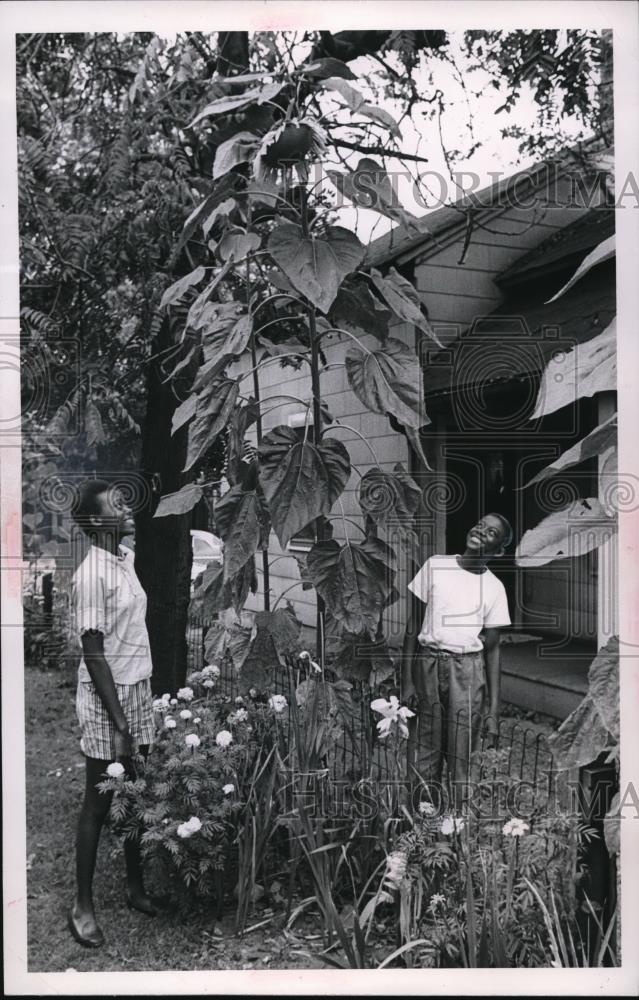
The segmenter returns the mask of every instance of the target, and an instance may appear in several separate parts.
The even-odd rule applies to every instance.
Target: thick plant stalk
[[[254,397],[256,401],[256,430],[258,449],[262,441],[263,433],[262,416],[260,406],[259,368],[257,358],[255,332],[251,323],[250,347]],[[265,547],[262,547],[262,562],[264,595],[263,599],[265,612],[270,610],[270,581],[268,547],[268,540]],[[250,310],[250,293],[251,289],[250,272],[250,255],[248,255],[246,265],[246,289],[247,305]],[[248,223],[250,227],[250,214],[249,213]]]

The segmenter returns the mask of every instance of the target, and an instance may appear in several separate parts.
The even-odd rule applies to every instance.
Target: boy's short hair
[[[514,534],[512,527],[507,519],[501,514],[497,512],[490,512],[485,516],[489,516],[498,519],[503,527],[504,533],[503,547],[506,549],[510,546],[513,540]]]
[[[89,526],[89,518],[93,516],[99,516],[101,512],[98,498],[110,489],[110,484],[104,479],[92,479],[84,482],[79,486],[71,511],[73,519],[78,526],[86,531]]]

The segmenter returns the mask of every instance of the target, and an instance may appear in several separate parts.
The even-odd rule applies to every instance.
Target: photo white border
[[[19,439],[0,438],[0,486],[2,597],[3,860],[4,956],[5,995],[238,995],[303,994],[399,995],[462,994],[471,995],[635,995],[639,994],[639,911],[637,903],[639,880],[639,821],[621,823],[622,890],[621,895],[622,967],[617,969],[569,970],[400,970],[360,971],[274,970],[264,971],[32,973],[27,971],[24,722],[24,672],[21,625],[21,487]],[[616,165],[617,178],[639,170],[639,32],[636,4],[617,0],[462,2],[350,0],[286,0],[191,2],[77,2],[5,1],[0,9],[0,102],[2,149],[0,164],[0,335],[19,336],[18,243],[14,34],[33,31],[154,31],[240,29],[254,30],[430,27],[450,30],[570,27],[613,28]],[[639,315],[639,208],[617,210],[619,472],[639,472],[639,333],[636,326]],[[639,648],[639,511],[621,514],[619,533],[620,623],[623,640]],[[639,790],[639,671],[636,657],[621,659],[621,788],[633,781]],[[20,412],[19,372],[0,365],[0,418]]]

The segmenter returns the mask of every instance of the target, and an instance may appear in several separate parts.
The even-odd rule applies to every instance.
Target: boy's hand
[[[114,739],[115,749],[115,760],[119,762],[132,758],[133,748],[132,736],[128,728],[124,731],[120,731],[116,730]]]

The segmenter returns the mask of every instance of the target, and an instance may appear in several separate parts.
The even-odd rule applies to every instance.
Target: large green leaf
[[[161,311],[167,306],[180,300],[189,288],[198,283],[204,278],[206,271],[203,266],[199,266],[192,271],[179,279],[166,289],[162,296],[159,307]]]
[[[386,276],[382,276],[376,268],[371,268],[371,277],[376,288],[393,313],[401,320],[416,326],[429,336],[438,346],[442,346],[427,318],[421,310],[421,301],[418,292],[410,282],[397,272],[395,268],[391,267]]]
[[[388,645],[385,639],[374,641],[368,635],[354,636],[346,632],[342,637],[336,656],[335,668],[340,676],[349,680],[363,681],[373,687],[377,686],[394,674],[395,664]]]
[[[343,279],[360,265],[364,256],[365,248],[351,231],[340,227],[329,227],[324,238],[304,235],[300,226],[290,222],[282,222],[270,235],[268,247],[272,257],[290,280],[295,289],[306,296],[312,303],[324,312],[328,311],[336,296]]]
[[[189,434],[186,464],[183,471],[188,471],[211,445],[227,423],[236,402],[239,392],[238,381],[222,378],[210,382],[198,393],[195,417],[189,428]]]
[[[314,60],[309,63],[303,63],[295,72],[313,77],[317,79],[325,79],[331,77],[337,77],[349,80],[353,80],[358,79],[345,62],[339,59],[332,57],[325,57]]]
[[[271,100],[281,91],[283,85],[279,83],[269,83],[262,87],[258,87],[247,90],[240,94],[230,95],[219,98],[204,107],[186,128],[191,128],[205,118],[215,115],[228,113],[239,110],[253,103],[261,104]]]
[[[249,652],[252,634],[252,629],[235,622],[229,625],[222,621],[217,621],[212,624],[205,636],[205,658],[208,663],[218,663],[228,655],[232,658],[236,673],[240,670]]]
[[[183,487],[178,491],[166,496],[161,499],[155,512],[154,517],[160,517],[174,515],[181,515],[192,510],[201,499],[203,495],[203,488],[195,484],[190,484]]]
[[[219,563],[211,563],[204,572],[201,581],[194,594],[192,603],[198,608],[205,617],[217,613],[224,612],[231,608],[239,615],[245,604],[249,591],[256,592],[255,560],[250,558],[232,580],[225,580],[223,565]]]
[[[255,629],[264,630],[270,635],[281,664],[285,662],[284,657],[295,657],[300,652],[300,643],[301,625],[292,608],[288,607],[269,611],[257,612],[255,618]]]
[[[584,258],[577,270],[571,278],[551,299],[547,300],[547,304],[552,303],[562,296],[577,282],[595,266],[612,258],[615,254],[616,237],[614,234],[600,244]]]
[[[191,306],[188,313],[185,330],[189,328],[198,330],[208,315],[207,309],[210,304],[209,300],[211,296],[220,283],[233,266],[233,259],[228,259],[221,268],[217,269],[212,279]],[[242,308],[238,302],[227,303],[225,304],[237,310]]]
[[[620,702],[619,679],[619,638],[614,636],[598,652],[589,669],[589,693],[593,700],[599,713],[614,741],[618,743],[620,738]]]
[[[252,133],[244,131],[237,134],[224,142],[217,148],[213,168],[213,177],[216,179],[227,174],[233,167],[250,159],[251,155],[259,141],[258,137]]]
[[[366,157],[359,161],[354,170],[343,173],[331,169],[327,170],[330,180],[340,193],[358,207],[373,210],[389,218],[415,234],[422,233],[418,219],[401,206],[391,180],[384,167],[373,159]],[[375,113],[376,120],[380,120],[380,114]],[[388,121],[384,123],[388,128]],[[396,123],[391,119],[396,128]]]
[[[397,535],[412,548],[417,543],[414,527],[414,517],[420,502],[421,490],[412,478],[406,472],[400,463],[396,463],[393,473],[386,472],[377,467],[370,468],[360,480],[359,491],[359,501],[363,512],[371,517],[376,525],[393,534]]]
[[[245,431],[256,421],[259,411],[259,406],[251,395],[246,405],[234,408],[228,427],[227,450],[227,478],[232,486],[236,485],[239,480],[244,449]]]
[[[369,537],[362,542],[356,544],[346,541],[342,546],[334,539],[318,542],[310,550],[307,557],[307,569],[313,583],[332,616],[349,632],[355,635],[366,633],[375,634],[381,614],[392,592],[395,561],[393,550],[379,539]]]
[[[369,104],[360,92],[345,80],[339,77],[331,77],[323,81],[322,86],[326,89],[337,91],[352,112],[368,118],[387,128],[395,137],[401,138],[401,132],[395,119],[383,108]]]
[[[558,559],[579,557],[600,546],[614,535],[617,529],[616,519],[608,515],[597,498],[574,501],[574,502],[548,516],[538,525],[524,534],[517,548],[516,561],[519,566],[540,566]]]
[[[224,551],[224,579],[229,580],[239,571],[255,552],[264,536],[268,537],[268,515],[261,497],[256,489],[246,491],[240,486],[235,486],[224,495],[215,505],[215,515],[217,528],[225,544]]]
[[[197,395],[194,393],[181,403],[174,412],[172,419],[171,434],[174,435],[178,430],[192,419],[195,415],[197,407]]]
[[[261,242],[261,237],[256,232],[245,232],[239,229],[236,231],[232,231],[225,233],[216,249],[220,259],[227,261],[231,259],[235,262],[243,259],[250,253],[259,249]]]
[[[251,317],[245,313],[236,318],[236,312],[225,315],[220,311],[225,304],[215,304],[219,306],[215,313],[211,311],[202,327],[202,347],[204,352],[205,362],[217,359],[220,355],[233,356],[241,355],[249,343],[252,327]]]
[[[617,413],[597,427],[553,462],[543,469],[526,484],[528,486],[552,476],[560,471],[578,464],[602,453],[616,443],[617,437]]]
[[[322,514],[328,514],[337,497],[343,492],[350,474],[350,461],[347,450],[342,443],[334,440],[325,440],[316,445],[307,440],[300,442],[292,428],[279,426],[264,436],[259,449],[260,465],[259,477],[262,488],[267,499],[274,529],[282,546],[286,546],[291,537]]]
[[[542,417],[563,407],[575,403],[579,398],[592,396],[600,391],[617,391],[616,340],[616,322],[614,318],[605,331],[590,340],[578,345],[571,350],[550,361],[543,375],[535,409],[531,419]]]
[[[342,284],[330,310],[329,319],[334,326],[343,328],[358,335],[370,334],[383,341],[387,335],[392,312],[372,294],[367,282],[360,278],[352,278]]]
[[[393,338],[387,338],[383,348],[371,351],[356,347],[349,348],[345,357],[347,376],[352,389],[363,404],[371,411],[383,414],[391,414],[403,424],[416,429],[430,422],[424,410],[422,385],[422,373],[417,355],[400,341]]]

